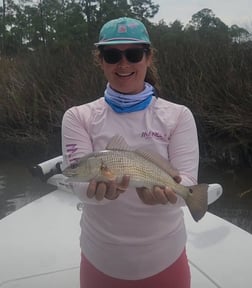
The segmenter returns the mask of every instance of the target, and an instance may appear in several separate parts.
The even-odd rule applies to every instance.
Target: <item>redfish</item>
[[[130,181],[129,186],[137,188],[140,187],[150,188],[150,194],[153,186],[170,187],[178,195],[182,197],[187,205],[194,220],[197,221],[201,219],[207,211],[208,205],[207,203],[208,199],[207,192],[208,188],[208,184],[201,184],[190,186],[185,186],[177,183],[174,179],[180,175],[177,170],[172,167],[168,160],[154,153],[140,149],[132,149],[126,142],[123,137],[116,135],[109,142],[105,150],[91,153],[82,158],[76,163],[69,166],[63,171],[63,175],[69,177],[68,182],[88,182],[93,179],[97,181],[103,181],[107,182],[113,180],[120,181],[124,175],[130,175]]]

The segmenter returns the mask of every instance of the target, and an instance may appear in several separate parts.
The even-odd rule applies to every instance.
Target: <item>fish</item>
[[[171,164],[168,160],[157,153],[154,153],[141,148],[135,149],[129,146],[123,137],[119,135],[115,135],[110,140],[104,150],[93,152],[86,155],[70,165],[61,172],[64,176],[68,177],[67,182],[88,182],[92,180],[108,182],[114,180],[115,180],[118,184],[124,175],[130,175],[130,180],[129,187],[139,188],[144,187],[149,188],[151,193],[153,186],[168,187],[172,189],[175,193],[183,198],[193,218],[197,223],[206,213],[208,206],[208,195],[207,197],[208,184],[203,183],[191,186],[185,186],[176,182],[175,179],[179,176],[179,172]]]

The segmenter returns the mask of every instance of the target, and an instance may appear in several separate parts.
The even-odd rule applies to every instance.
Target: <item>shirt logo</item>
[[[76,158],[73,158],[74,153],[78,150],[77,145],[78,144],[67,144],[66,147],[67,156],[70,163],[74,162],[75,160],[76,162]]]
[[[141,137],[147,139],[155,138],[161,140],[165,141],[166,140],[166,136],[168,135],[164,134],[163,134],[157,131],[153,131],[149,130],[151,131],[145,131],[141,133]]]

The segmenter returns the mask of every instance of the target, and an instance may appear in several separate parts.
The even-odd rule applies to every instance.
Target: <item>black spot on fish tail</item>
[[[189,188],[189,192],[188,196],[185,200],[186,203],[193,218],[196,222],[200,220],[205,214],[208,208],[208,195],[207,191],[208,189],[208,184],[197,184],[199,185],[190,186]]]

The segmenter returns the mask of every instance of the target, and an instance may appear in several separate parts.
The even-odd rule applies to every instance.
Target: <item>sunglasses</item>
[[[144,53],[150,52],[148,48],[138,47],[140,48],[129,48],[123,51],[115,48],[106,49],[102,49],[101,52],[101,54],[104,60],[109,64],[115,64],[122,60],[123,55],[124,55],[128,62],[135,63],[139,62],[142,60]]]

